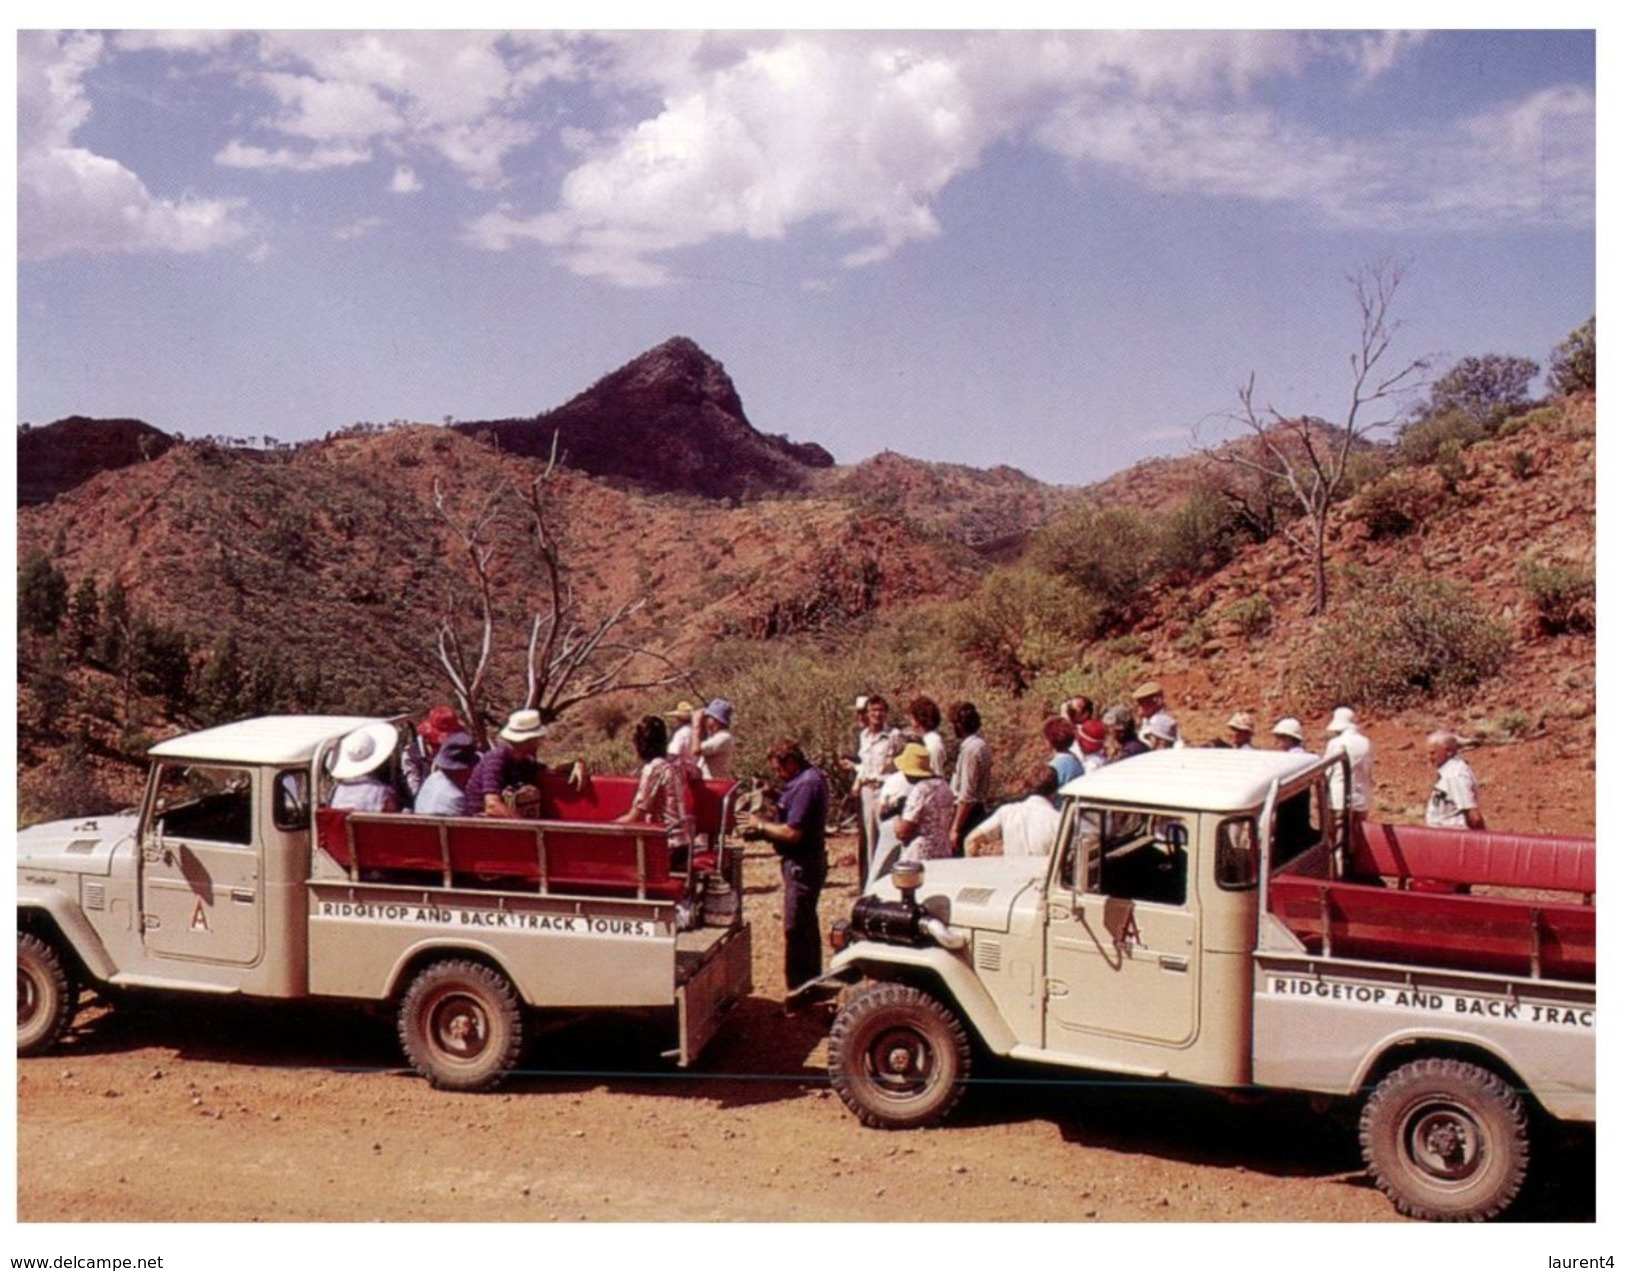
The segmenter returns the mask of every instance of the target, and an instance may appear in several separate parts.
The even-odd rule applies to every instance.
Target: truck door
[[[1200,969],[1197,890],[1190,876],[1188,848],[1195,818],[1176,812],[1111,811],[1077,804],[1068,825],[1066,844],[1049,889],[1047,940],[1045,1048],[1155,1065],[1157,1059],[1136,1053],[1148,1045],[1160,1049],[1187,1045],[1197,1036]]]
[[[253,770],[163,762],[155,773],[142,828],[141,896],[143,937],[148,950],[158,955],[233,965],[249,965],[258,962],[262,951],[262,883],[260,851],[257,843]]]

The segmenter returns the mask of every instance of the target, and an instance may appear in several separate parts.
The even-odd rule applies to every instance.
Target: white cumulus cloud
[[[215,162],[226,167],[255,170],[277,170],[299,172],[313,172],[338,167],[347,167],[366,162],[373,156],[370,149],[352,144],[320,145],[304,151],[281,146],[273,150],[232,139],[215,155]]]
[[[18,252],[24,259],[42,259],[73,252],[200,252],[241,240],[247,233],[240,201],[187,196],[171,199],[153,194],[134,171],[75,142],[76,134],[92,114],[82,81],[104,56],[105,42],[96,36],[24,32],[18,38]]]
[[[559,129],[566,151],[580,156],[563,178],[555,205],[527,212],[507,205],[469,220],[468,241],[494,251],[529,242],[544,245],[572,271],[632,287],[669,281],[668,254],[724,235],[771,241],[808,222],[825,226],[843,239],[842,264],[861,268],[942,233],[935,204],[951,181],[978,166],[993,143],[1039,143],[1065,157],[1114,164],[1155,185],[1285,199],[1334,176],[1339,161],[1302,146],[1309,172],[1272,172],[1269,191],[1247,184],[1259,170],[1247,148],[1261,144],[1277,158],[1282,121],[1251,102],[1259,85],[1332,61],[1346,77],[1377,75],[1416,43],[1407,37],[1322,37],[1266,32],[629,33],[604,37],[595,67],[600,81],[657,103],[638,117],[589,137],[574,125]],[[1178,157],[1164,160],[1154,148],[1172,145]]]

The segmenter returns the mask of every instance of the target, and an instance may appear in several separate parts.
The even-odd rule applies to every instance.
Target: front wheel
[[[42,1055],[53,1047],[67,1030],[80,1000],[80,992],[66,963],[54,945],[24,930],[16,932],[16,1054],[21,1055]]]
[[[397,1024],[403,1050],[411,1066],[438,1089],[477,1091],[493,1088],[518,1062],[523,1043],[523,1023],[519,1002],[513,987],[500,972],[477,962],[458,960],[433,963],[417,976],[400,1003]]]
[[[77,1006],[78,990],[71,972],[56,948],[36,935],[19,931],[17,959],[17,1052],[19,1056],[31,1056],[47,1052],[56,1044],[70,1024]]]
[[[828,1064],[833,1086],[848,1108],[867,1126],[884,1129],[909,1129],[940,1122],[961,1100],[971,1064],[969,1040],[960,1019],[933,996],[910,986],[879,982],[855,993],[838,1014],[829,1037]]]
[[[1502,1213],[1519,1194],[1528,1169],[1528,1118],[1522,1098],[1499,1076],[1462,1060],[1434,1058],[1412,1062],[1390,1073],[1367,1098],[1360,1119],[1360,1142],[1369,1173],[1401,1213],[1431,1221],[1482,1221]]]

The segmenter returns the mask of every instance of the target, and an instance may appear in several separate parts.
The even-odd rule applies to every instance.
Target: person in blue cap
[[[731,780],[731,768],[734,748],[734,739],[730,730],[733,707],[726,699],[717,698],[710,701],[698,715],[695,732],[699,739],[696,757],[703,775],[708,780]]]

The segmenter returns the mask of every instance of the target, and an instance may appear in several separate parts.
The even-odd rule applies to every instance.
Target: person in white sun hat
[[[345,736],[340,742],[330,770],[336,784],[329,802],[331,807],[370,812],[394,812],[399,810],[397,795],[381,772],[395,750],[398,740],[397,731],[391,723],[380,721],[361,726]]]
[[[1302,726],[1299,720],[1293,717],[1283,717],[1272,727],[1272,734],[1277,750],[1289,753],[1306,753]]]
[[[1341,705],[1335,709],[1325,731],[1332,736],[1325,750],[1325,756],[1346,755],[1351,775],[1346,791],[1341,766],[1330,771],[1330,792],[1333,811],[1339,813],[1348,808],[1351,836],[1357,836],[1369,810],[1374,768],[1372,745],[1360,729],[1353,708]]]

